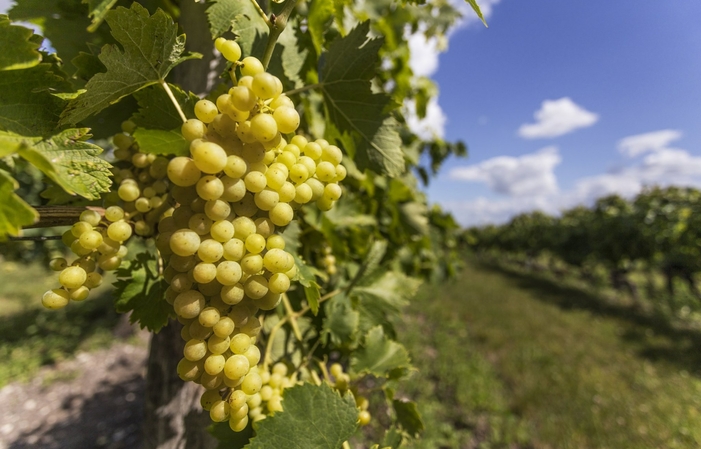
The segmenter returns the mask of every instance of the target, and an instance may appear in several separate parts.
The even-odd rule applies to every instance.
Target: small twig
[[[61,240],[63,236],[57,235],[53,236],[33,236],[13,237],[9,237],[9,240],[14,241],[42,241],[57,240]]]
[[[183,122],[183,123],[187,122],[187,118],[181,108],[178,102],[170,88],[168,84],[165,80],[160,80],[161,85],[162,85],[170,99],[177,111]]]
[[[288,297],[286,293],[282,293],[282,301],[284,305],[287,314],[294,334],[298,341],[302,341],[303,337],[297,323],[294,309],[293,309]]]
[[[264,356],[263,371],[267,371],[267,368],[270,362],[271,353],[274,340],[277,332],[285,323],[288,320],[289,316],[285,316],[287,317],[281,318],[279,322],[275,324],[268,335],[268,340],[266,344],[266,348]]]
[[[269,18],[267,16],[256,0],[250,0],[252,4],[259,14],[261,18],[265,21],[266,25],[270,28],[272,25]]]
[[[41,228],[61,226],[70,226],[79,221],[81,213],[87,210],[94,210],[104,217],[104,208],[92,206],[33,206],[39,214],[39,220],[35,223],[23,229],[36,228]]]
[[[307,85],[303,87],[284,92],[282,93],[287,96],[288,96],[300,93],[305,91],[314,89],[318,88],[322,86],[322,83],[317,83],[315,84]]]
[[[349,443],[347,442],[349,441],[344,441],[342,447],[344,449],[351,449],[351,447]]]

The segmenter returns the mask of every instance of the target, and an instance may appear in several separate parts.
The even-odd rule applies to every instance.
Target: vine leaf
[[[318,283],[316,281],[316,273],[319,271],[308,265],[297,255],[293,255],[298,271],[298,280],[304,289],[306,298],[309,304],[310,308],[314,315],[318,314],[319,307],[320,291]]]
[[[308,16],[307,18],[309,34],[313,45],[318,56],[322,53],[324,39],[324,34],[327,30],[330,23],[333,19],[334,9],[334,0],[320,0],[318,1],[310,2]]]
[[[411,366],[408,353],[404,347],[400,344],[387,338],[381,326],[376,326],[367,333],[363,346],[355,352],[351,359],[351,367],[355,374],[361,374],[366,373],[371,374],[377,377],[389,377],[392,371],[401,368],[410,368]]]
[[[3,50],[0,53],[0,70],[12,70],[28,68],[35,66],[41,62],[41,55],[37,50],[40,44],[31,39],[34,34],[32,30],[24,27],[11,24],[8,16],[4,14],[0,14],[0,46]]]
[[[367,168],[392,177],[400,175],[405,169],[404,155],[401,149],[401,139],[397,131],[397,121],[388,115],[387,109],[394,106],[390,97],[383,93],[373,93],[370,82],[375,75],[375,70],[379,60],[379,51],[383,43],[383,38],[368,38],[369,22],[367,21],[359,25],[346,36],[333,41],[325,58],[325,63],[322,68],[320,86],[330,121],[340,134],[349,133],[356,140],[355,161],[361,170]]]
[[[185,35],[177,35],[177,26],[165,12],[159,10],[151,16],[144,7],[134,2],[130,9],[120,7],[107,13],[106,20],[110,27],[112,35],[123,49],[115,45],[105,45],[98,57],[108,70],[104,73],[97,73],[86,83],[86,92],[71,102],[61,116],[61,124],[72,124],[77,123],[97,113],[123,98],[145,87],[161,82],[175,66],[186,60],[202,57],[195,53],[184,56]]]
[[[117,281],[113,284],[115,288],[115,307],[117,311],[122,313],[131,312],[130,323],[138,322],[141,328],[146,328],[151,331],[157,332],[168,323],[169,317],[172,313],[172,308],[166,301],[164,297],[167,284],[159,274],[157,262],[149,253],[140,253],[125,266],[123,265],[116,271]]]
[[[238,37],[237,41],[241,46],[244,55],[250,55],[256,36],[267,34],[269,30],[259,13],[249,0],[213,0],[211,5],[206,11],[210,25],[210,29],[213,39],[221,36],[225,33],[230,30]]]
[[[139,109],[130,119],[140,128],[167,130],[179,129],[182,125],[182,120],[173,105],[165,90],[158,86],[152,86],[134,93]],[[201,99],[192,92],[187,92],[175,85],[169,84],[170,89],[187,118],[194,118],[194,104]]]
[[[323,324],[324,332],[330,336],[332,344],[339,346],[346,344],[350,344],[355,338],[357,331],[360,317],[358,312],[354,310],[347,296],[343,294],[339,294],[327,302],[324,311],[326,317]]]
[[[338,449],[355,431],[357,427],[358,412],[352,394],[347,394],[343,397],[324,383],[318,386],[308,383],[284,390],[282,405],[285,410],[253,424],[256,435],[245,448],[250,449],[284,448],[295,449]]]
[[[418,437],[420,433],[422,433],[424,429],[424,424],[418,411],[416,403],[412,401],[408,401],[395,399],[392,402],[397,418],[397,420],[404,430],[413,437]]]
[[[13,191],[19,187],[17,182],[5,170],[0,170],[0,198],[3,198],[0,202],[0,241],[4,241],[8,235],[17,236],[23,226],[33,224],[39,217],[38,213],[18,196]]]
[[[480,7],[477,2],[477,0],[465,0],[472,8],[477,15],[486,27],[488,27],[487,23],[482,12]]]
[[[17,150],[18,154],[37,168],[69,194],[77,194],[92,201],[100,198],[100,193],[108,191],[111,184],[110,164],[97,156],[103,152],[101,148],[87,141],[91,136],[86,128],[81,129],[67,129],[48,139],[40,141],[31,146],[24,145]]]
[[[105,17],[112,7],[116,4],[118,0],[82,0],[82,3],[87,4],[89,8],[89,12],[88,16],[92,19],[91,25],[87,28],[89,32],[94,32],[99,26],[105,18]]]
[[[169,131],[154,129],[147,129],[139,128],[134,132],[134,137],[139,146],[139,151],[150,154],[163,155],[168,155],[185,156],[189,155],[189,143],[182,135],[178,129]]]

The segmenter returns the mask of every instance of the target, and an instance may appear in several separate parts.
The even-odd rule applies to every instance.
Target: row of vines
[[[420,137],[407,126],[409,109],[422,118],[438,87],[429,79],[412,74],[407,36],[413,32],[441,40],[460,15],[448,1],[223,0],[17,0],[7,15],[0,15],[0,234],[4,259],[45,258],[56,273],[56,287],[43,294],[42,303],[52,310],[91,300],[91,290],[112,279],[115,308],[153,334],[148,367],[144,438],[146,447],[340,448],[360,438],[359,427],[379,447],[395,447],[420,434],[423,425],[415,404],[396,392],[412,370],[409,354],[394,336],[397,317],[423,280],[441,280],[457,272],[459,227],[449,214],[429,205],[421,189],[449,155],[465,155],[465,145]]]
[[[695,277],[701,270],[701,191],[693,188],[671,187],[652,187],[644,190],[631,200],[614,195],[601,198],[590,208],[580,206],[565,211],[557,218],[538,211],[517,216],[504,225],[468,229],[465,235],[468,244],[479,251],[496,251],[529,261],[544,260],[557,272],[566,267],[577,270],[585,279],[591,280],[598,267],[606,271],[610,285],[617,289],[626,291],[639,301],[639,283],[633,282],[630,275],[635,271],[643,273],[649,284],[654,283],[654,276],[663,275],[667,298],[674,296],[680,282],[696,299],[701,297]]]

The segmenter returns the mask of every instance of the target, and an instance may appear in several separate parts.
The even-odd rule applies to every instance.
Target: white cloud
[[[553,169],[561,162],[561,158],[556,147],[546,147],[534,153],[517,157],[505,156],[495,157],[467,167],[459,167],[452,170],[449,175],[452,179],[486,183],[494,192],[515,196],[528,196],[553,194],[558,191],[557,181]]]
[[[678,140],[682,137],[682,131],[667,129],[658,131],[630,136],[620,140],[618,144],[618,148],[620,152],[631,157],[635,157],[648,152],[655,152],[667,148],[671,142]]]
[[[519,198],[510,197],[496,200],[491,198],[480,197],[476,199],[462,202],[448,202],[444,204],[444,208],[452,213],[458,222],[465,226],[476,226],[490,224],[499,224],[508,222],[512,217],[520,213],[538,210],[544,211],[549,214],[556,214],[559,210],[545,197]]]
[[[408,125],[411,130],[420,137],[425,140],[431,140],[437,138],[443,139],[444,135],[447,118],[437,101],[437,97],[434,97],[429,100],[426,111],[426,115],[423,119],[419,119],[416,113],[416,106],[414,101],[406,101],[404,114]]]
[[[409,65],[416,77],[423,76],[430,77],[437,71],[439,63],[439,54],[441,50],[437,37],[426,38],[421,30],[407,36],[410,55]]]
[[[557,100],[545,100],[542,104],[540,109],[533,114],[537,123],[528,124],[524,124],[519,128],[518,133],[521,137],[528,139],[551,138],[563,135],[571,132],[577,129],[591,126],[598,121],[599,115],[588,111],[575,103],[568,97],[565,97]]]

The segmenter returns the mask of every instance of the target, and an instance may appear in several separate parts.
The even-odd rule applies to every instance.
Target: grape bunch
[[[58,280],[62,287],[47,291],[42,298],[42,303],[46,308],[53,309],[63,308],[68,304],[69,300],[82,301],[88,297],[90,290],[102,284],[102,276],[98,270],[109,271],[116,270],[120,265],[122,260],[127,254],[127,248],[123,244],[132,234],[132,228],[125,220],[125,212],[120,206],[110,206],[104,212],[104,220],[100,213],[94,210],[83,211],[80,216],[80,220],[62,235],[62,241],[77,257],[69,265],[65,258],[56,258],[50,261],[50,269],[60,272]]]
[[[291,100],[283,94],[280,79],[266,72],[258,59],[249,56],[240,61],[241,51],[235,41],[217,39],[216,46],[241,74],[234,87],[213,102],[205,99],[195,104],[196,119],[189,119],[180,130],[190,144],[190,156],[174,157],[165,169],[171,185],[170,192],[177,205],[172,214],[160,220],[156,245],[167,262],[164,277],[169,285],[165,295],[184,327],[181,336],[187,342],[177,372],[183,380],[193,381],[206,387],[202,399],[215,422],[228,421],[233,431],[242,431],[248,423],[250,410],[261,410],[262,397],[258,394],[267,378],[276,379],[282,368],[272,374],[259,372],[260,351],[255,343],[262,324],[257,312],[275,309],[297,274],[294,257],[285,250],[285,242],[279,231],[293,220],[295,210],[313,201],[320,210],[330,210],[341,195],[340,181],[346,177],[340,149],[324,140],[309,141],[301,135],[293,135],[288,143],[287,138],[298,129],[300,118]],[[265,400],[268,411],[276,402],[271,397]],[[251,420],[263,415],[254,413]]]

